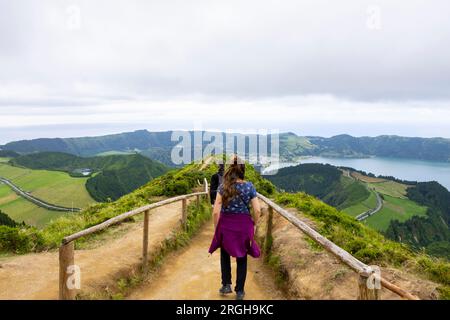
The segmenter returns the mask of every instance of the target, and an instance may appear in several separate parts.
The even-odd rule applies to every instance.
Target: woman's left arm
[[[214,225],[216,229],[219,220],[221,208],[222,206],[222,197],[220,193],[218,191],[217,194],[216,199],[215,201],[213,211]]]

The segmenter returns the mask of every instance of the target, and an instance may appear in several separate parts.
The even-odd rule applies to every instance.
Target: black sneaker
[[[232,293],[232,290],[230,285],[228,284],[229,285],[224,285],[219,289],[219,293],[223,295],[227,294]]]
[[[236,300],[244,300],[245,294],[245,292],[243,291],[237,291],[236,294]]]

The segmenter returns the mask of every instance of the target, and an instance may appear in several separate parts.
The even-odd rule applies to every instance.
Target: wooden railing
[[[349,253],[332,242],[320,234],[298,218],[298,217],[289,212],[266,197],[258,193],[258,198],[268,205],[269,215],[267,231],[269,236],[272,229],[272,221],[273,211],[275,211],[295,226],[326,250],[331,253],[352,269],[359,275],[358,286],[359,290],[358,295],[358,299],[363,300],[376,300],[380,299],[380,294],[381,286],[395,293],[404,299],[413,300],[419,300],[419,298],[390,282],[376,274],[374,268],[365,264],[357,259]],[[370,280],[372,284],[380,283],[379,288],[375,285],[368,285]]]
[[[78,239],[106,229],[111,226],[119,223],[131,217],[144,213],[142,265],[144,273],[148,269],[148,240],[149,212],[153,209],[173,203],[178,201],[182,201],[181,220],[182,227],[186,227],[187,217],[187,199],[195,196],[197,205],[200,205],[200,197],[204,196],[209,197],[208,186],[208,182],[204,178],[204,191],[175,197],[164,200],[141,207],[119,215],[99,224],[63,238],[62,243],[59,249],[59,300],[70,300],[75,299],[77,289],[68,283],[72,280],[75,265],[74,260],[74,242]]]
[[[186,226],[187,218],[187,198],[196,197],[197,204],[199,204],[201,196],[209,197],[208,181],[204,178],[204,191],[175,197],[164,200],[141,207],[117,216],[97,225],[68,236],[63,239],[59,251],[59,298],[62,300],[70,300],[75,298],[76,293],[76,289],[67,284],[74,270],[74,242],[78,239],[106,229],[111,226],[121,222],[133,216],[144,213],[143,240],[143,270],[146,271],[148,267],[148,236],[149,214],[150,210],[173,203],[178,201],[182,201],[182,205],[181,220],[182,226]],[[258,198],[268,205],[269,215],[267,230],[269,236],[272,229],[272,218],[274,210],[326,250],[338,258],[345,264],[356,272],[359,276],[358,286],[359,290],[358,294],[358,298],[362,300],[376,299],[380,299],[380,288],[368,286],[369,278],[374,277],[385,288],[397,294],[404,299],[413,300],[419,300],[417,297],[377,275],[372,267],[365,264],[357,259],[349,253],[332,242],[307,225],[296,216],[275,203],[265,196],[258,194]]]

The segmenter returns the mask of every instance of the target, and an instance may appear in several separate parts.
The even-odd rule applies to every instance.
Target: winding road
[[[362,221],[371,216],[375,214],[381,210],[383,206],[383,201],[381,197],[378,192],[374,191],[376,195],[377,199],[377,206],[375,209],[371,209],[357,216],[356,218],[358,221]]]
[[[21,189],[9,180],[5,178],[1,177],[0,178],[0,182],[2,182],[8,186],[15,192],[20,196],[40,207],[53,211],[75,212],[80,211],[82,210],[78,208],[69,208],[56,205],[48,203],[29,194]]]

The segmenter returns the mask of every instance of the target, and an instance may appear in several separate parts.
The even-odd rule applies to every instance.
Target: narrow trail
[[[101,288],[113,284],[118,275],[125,273],[141,263],[143,222],[135,222],[124,235],[117,238],[104,240],[101,245],[91,249],[75,250],[75,264],[81,268],[81,289],[84,293],[94,292]],[[58,279],[59,275],[58,254],[57,250],[43,253],[28,254],[19,256],[0,258],[0,299],[58,299]],[[149,251],[152,252],[174,229],[178,227],[181,213],[181,203],[178,202],[152,210],[149,219]]]
[[[152,299],[161,300],[166,299],[197,300],[213,300],[220,299],[231,300],[235,298],[234,293],[223,297],[218,292],[220,285],[220,254],[217,250],[210,257],[207,251],[209,247],[213,234],[214,229],[212,222],[208,222],[194,238],[189,246],[181,251],[177,251],[167,258],[168,263],[162,269],[158,274],[150,279],[139,288],[129,295],[129,299]],[[249,300],[266,299],[285,299],[284,295],[276,286],[272,272],[263,263],[262,258],[256,259],[248,257],[248,272],[245,287],[246,295],[245,299]],[[235,281],[236,269],[235,259],[232,257],[232,281]]]

